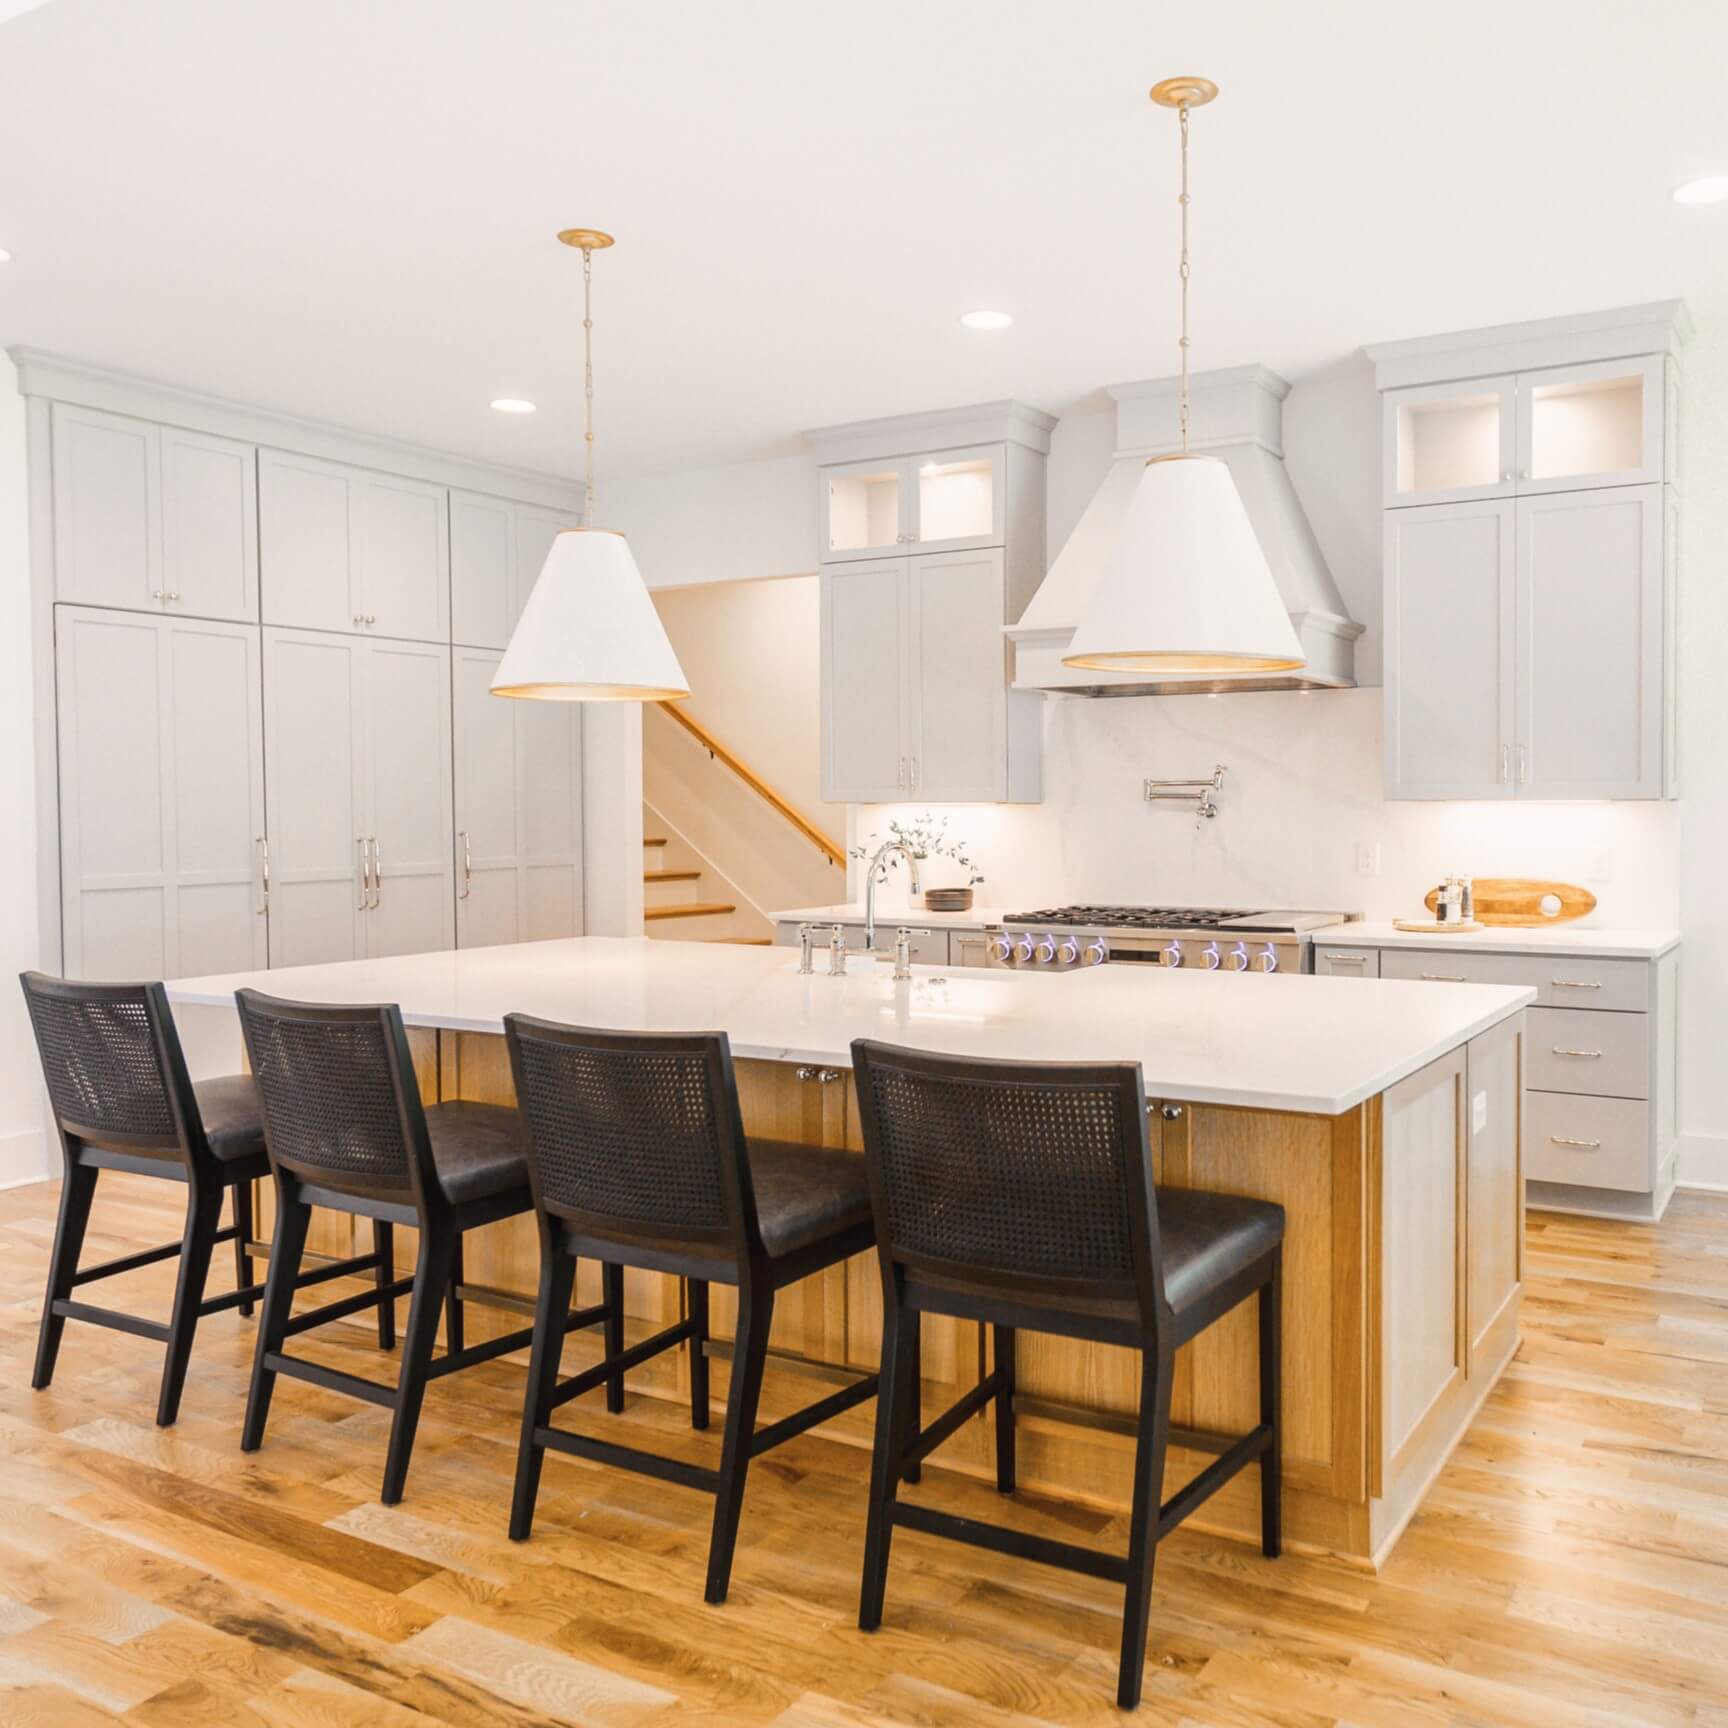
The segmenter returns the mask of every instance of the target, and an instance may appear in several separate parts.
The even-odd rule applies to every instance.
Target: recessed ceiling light
[[[1709,175],[1692,180],[1675,187],[1671,196],[1676,203],[1689,206],[1713,204],[1728,200],[1728,175]]]
[[[526,399],[503,397],[491,400],[490,406],[496,411],[507,414],[530,414],[536,411],[536,404]]]
[[[1012,325],[1013,319],[1011,314],[996,310],[980,309],[964,313],[958,321],[965,327],[977,330],[994,331],[1004,329]]]

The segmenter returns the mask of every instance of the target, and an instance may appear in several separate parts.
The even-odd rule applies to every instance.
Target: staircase
[[[773,938],[764,918],[682,840],[669,832],[655,832],[659,821],[652,809],[644,811],[644,932],[651,938],[769,946]]]

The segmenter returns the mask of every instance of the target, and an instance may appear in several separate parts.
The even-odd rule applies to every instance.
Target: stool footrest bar
[[[176,1241],[78,1269],[71,1279],[71,1285],[75,1288],[84,1284],[145,1267],[181,1255],[182,1242]]]
[[[1126,1558],[1064,1542],[1044,1538],[985,1521],[952,1515],[916,1504],[896,1502],[890,1508],[895,1524],[1018,1558],[1023,1558],[1121,1584],[1127,1583],[1128,1563]]]
[[[533,1327],[527,1327],[434,1359],[427,1367],[427,1377],[429,1381],[528,1347],[533,1343]]]
[[[872,1373],[783,1419],[758,1430],[751,1439],[750,1456],[758,1456],[861,1403],[877,1394],[879,1376]]]
[[[1160,1539],[1186,1518],[1246,1465],[1259,1457],[1271,1442],[1273,1431],[1269,1425],[1261,1424],[1233,1444],[1165,1503],[1160,1510],[1158,1521],[1158,1535]]]
[[[717,1493],[720,1479],[716,1470],[548,1427],[542,1426],[534,1430],[534,1442],[550,1449],[669,1481],[679,1485],[712,1493]]]
[[[292,1318],[287,1323],[284,1336],[293,1336],[329,1322],[378,1306],[381,1301],[394,1300],[412,1290],[414,1280],[411,1275],[396,1280],[382,1289],[371,1289],[335,1301]]]
[[[263,1363],[267,1369],[385,1408],[394,1409],[398,1401],[398,1390],[367,1379],[276,1352],[267,1352]]]
[[[637,1366],[663,1351],[694,1336],[693,1321],[684,1320],[585,1370],[556,1387],[548,1408],[555,1408],[602,1384],[613,1376]]]
[[[1000,1391],[1002,1380],[1001,1370],[997,1370],[967,1392],[945,1413],[919,1432],[909,1443],[900,1461],[901,1469],[917,1464],[947,1440],[969,1419],[980,1412]]]
[[[52,1301],[52,1312],[58,1316],[101,1326],[164,1343],[168,1341],[171,1329],[166,1324],[94,1305],[62,1298]]]

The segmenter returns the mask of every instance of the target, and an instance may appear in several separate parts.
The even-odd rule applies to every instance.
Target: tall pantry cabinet
[[[43,510],[51,573],[62,967],[71,977],[156,978],[288,966],[582,932],[581,722],[578,708],[492,699],[489,678],[564,512],[547,496],[528,501],[447,488],[425,470],[401,475],[354,461],[322,431],[294,450],[281,421],[261,421],[255,441],[236,411],[188,428],[166,423],[183,401],[163,392],[161,414],[114,411],[115,390],[93,389],[95,400],[45,404],[32,456],[50,476]]]

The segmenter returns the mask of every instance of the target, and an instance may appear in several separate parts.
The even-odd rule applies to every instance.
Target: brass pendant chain
[[[585,245],[582,249],[583,268],[584,316],[585,470],[585,493],[583,527],[592,527],[594,496],[594,461],[592,327],[591,285],[592,281],[592,249]]]
[[[1189,251],[1189,108],[1185,101],[1179,107],[1181,143],[1181,188],[1179,201],[1181,210],[1180,287],[1180,315],[1181,321],[1180,350],[1181,373],[1180,388],[1180,418],[1182,453],[1185,458],[1189,453],[1190,408],[1189,393],[1189,288],[1190,274]]]

